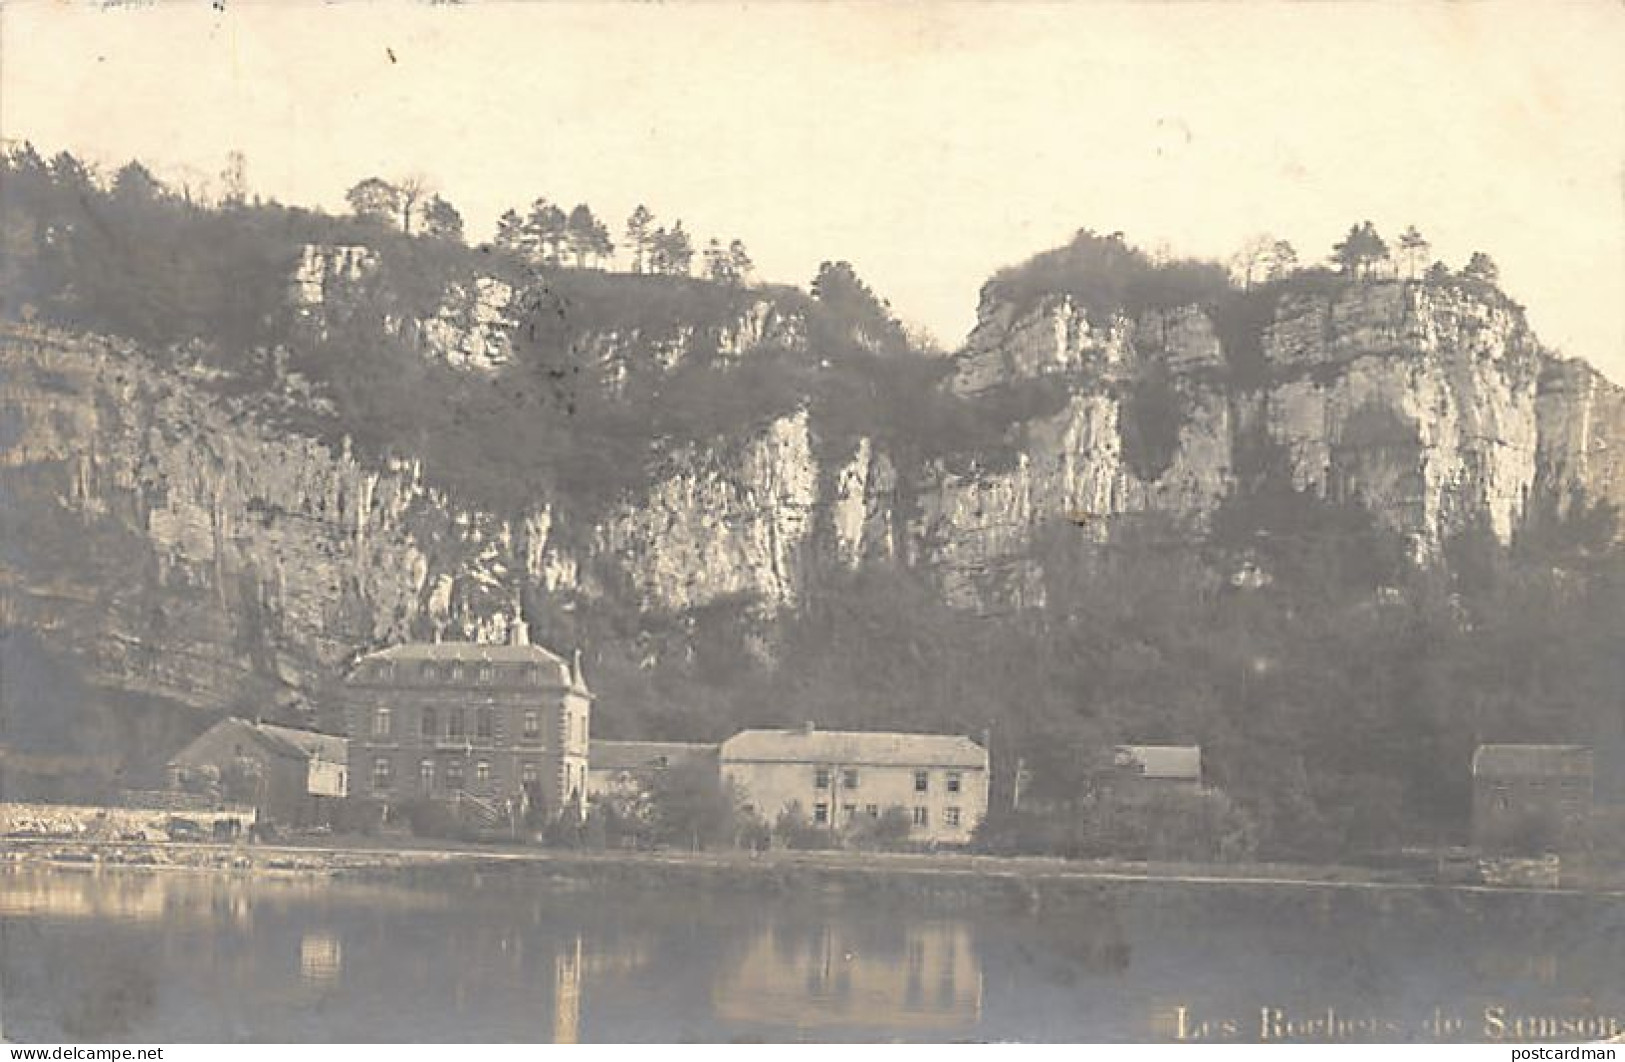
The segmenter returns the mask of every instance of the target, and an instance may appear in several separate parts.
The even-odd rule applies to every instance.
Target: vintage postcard
[[[1625,8],[1615,3],[188,3],[5,2],[0,28],[0,1038],[37,1045],[671,1042],[1405,1043],[1577,1044],[1625,1037],[1625,66]]]

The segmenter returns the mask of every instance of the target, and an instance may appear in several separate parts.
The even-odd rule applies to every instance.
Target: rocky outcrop
[[[519,322],[515,310],[515,291],[511,284],[495,277],[477,277],[470,285],[454,284],[449,287],[438,313],[420,323],[420,334],[429,352],[458,368],[489,372],[509,363],[512,353],[512,332]]]
[[[1264,334],[1261,348],[1275,375],[1264,391],[1268,439],[1285,449],[1294,485],[1326,497],[1358,500],[1412,540],[1420,554],[1430,554],[1444,537],[1474,521],[1484,521],[1500,540],[1507,542],[1522,519],[1535,476],[1537,441],[1536,392],[1540,354],[1521,312],[1499,300],[1490,300],[1450,287],[1389,283],[1353,286],[1335,295],[1287,299]]]
[[[6,621],[57,632],[103,682],[215,707],[244,697],[299,700],[360,647],[412,637],[502,637],[514,613],[517,586],[523,581],[557,593],[570,591],[574,564],[550,540],[552,514],[544,498],[520,525],[459,507],[425,484],[416,463],[396,460],[377,466],[299,434],[272,431],[184,375],[155,371],[134,351],[106,341],[36,332],[4,336],[6,446],[0,458],[10,502],[29,522],[2,575]]]
[[[1197,534],[1227,497],[1256,476],[1284,475],[1299,489],[1364,504],[1429,558],[1451,531],[1479,521],[1506,540],[1537,497],[1625,501],[1625,393],[1582,364],[1545,357],[1515,306],[1464,288],[1383,282],[1285,295],[1241,335],[1209,307],[1177,306],[1094,319],[1064,294],[1022,308],[990,296],[945,388],[971,405],[1035,380],[1054,401],[1010,423],[1000,446],[960,454],[889,448],[871,436],[826,439],[806,406],[724,434],[659,450],[643,486],[588,514],[551,495],[517,499],[508,518],[477,510],[432,487],[412,460],[364,461],[347,448],[274,426],[248,398],[226,398],[203,370],[163,369],[141,352],[107,340],[16,327],[0,337],[8,552],[0,560],[0,620],[48,633],[103,682],[203,706],[303,702],[356,650],[409,637],[505,638],[522,601],[681,614],[728,601],[748,602],[758,618],[797,605],[822,578],[870,565],[911,565],[930,574],[950,602],[973,609],[1029,606],[1042,601],[1044,541],[1057,530],[1096,539],[1122,520],[1155,513]],[[704,321],[660,320],[582,330],[569,338],[573,355],[627,374],[671,372],[698,359],[726,368],[765,349],[817,357],[803,308],[770,294],[738,292]],[[425,326],[432,354],[473,371],[496,372],[509,355],[517,294],[492,282],[449,294],[460,309]],[[300,265],[300,298],[369,267],[347,251],[337,266],[318,256]]]
[[[1449,534],[1479,522],[1507,542],[1523,521],[1532,495],[1574,488],[1595,499],[1621,498],[1620,433],[1625,427],[1620,390],[1579,363],[1556,363],[1542,354],[1519,309],[1497,294],[1454,286],[1386,282],[1283,295],[1252,336],[1230,336],[1226,351],[1205,308],[1180,307],[1093,320],[1066,295],[1053,296],[1022,312],[988,298],[950,382],[954,392],[973,398],[1025,380],[1043,379],[1072,393],[1064,410],[1019,424],[1014,458],[956,473],[938,464],[923,486],[918,534],[927,563],[937,568],[949,599],[967,604],[1028,603],[1041,585],[1031,545],[1058,518],[1094,527],[1126,514],[1165,512],[1196,528],[1239,483],[1262,474],[1286,475],[1295,487],[1332,500],[1357,502],[1409,539],[1418,558],[1432,557]],[[1144,451],[1146,407],[1135,390],[1160,379],[1166,387],[1163,454],[1148,463]],[[1248,375],[1235,367],[1251,354],[1257,362]],[[1278,467],[1247,467],[1271,459]]]
[[[806,551],[819,501],[819,470],[813,455],[806,410],[800,410],[745,438],[713,447],[690,447],[669,456],[648,495],[614,513],[601,528],[596,552],[613,560],[615,569],[628,579],[642,607],[679,612],[723,598],[751,598],[773,606],[794,603],[801,593],[806,567]]]
[[[360,245],[306,244],[302,248],[290,282],[289,300],[301,312],[316,312],[337,297],[344,286],[358,282],[378,265],[378,256],[370,247]]]
[[[1536,395],[1538,490],[1553,500],[1560,510],[1579,498],[1593,504],[1606,503],[1625,515],[1625,390],[1602,376],[1583,361],[1551,359],[1544,363]]]

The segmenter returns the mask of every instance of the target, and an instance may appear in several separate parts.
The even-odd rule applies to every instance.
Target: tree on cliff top
[[[860,337],[879,352],[903,351],[908,348],[907,336],[885,300],[880,298],[859,276],[848,261],[824,261],[810,284],[811,293],[818,301],[833,310],[837,319],[852,322],[852,335]]]
[[[1373,223],[1368,220],[1352,226],[1343,240],[1334,245],[1331,257],[1332,261],[1344,273],[1355,278],[1370,278],[1378,265],[1389,259],[1389,248],[1377,232]]]
[[[1499,270],[1497,265],[1489,255],[1480,251],[1475,251],[1461,271],[1461,276],[1466,279],[1478,281],[1490,285],[1497,285],[1499,278]]]
[[[1431,245],[1415,226],[1411,225],[1401,234],[1399,241],[1401,262],[1406,272],[1407,279],[1415,279],[1418,270],[1427,257],[1431,249]]]
[[[456,242],[460,242],[463,238],[464,224],[460,212],[450,203],[437,194],[430,197],[425,204],[422,213],[422,234],[434,238]]]
[[[626,238],[632,253],[632,273],[639,274],[645,271],[654,215],[644,205],[639,204],[628,218],[625,230]]]
[[[612,254],[614,249],[607,227],[595,216],[587,203],[576,204],[569,215],[566,224],[566,242],[578,268],[584,268],[589,260],[598,262]]]
[[[411,175],[392,182],[374,176],[361,180],[347,191],[346,200],[356,217],[394,228],[408,236],[416,231],[447,238],[461,239],[461,217],[451,205],[434,192],[428,179],[417,175]],[[452,216],[456,216],[456,225],[450,225]]]

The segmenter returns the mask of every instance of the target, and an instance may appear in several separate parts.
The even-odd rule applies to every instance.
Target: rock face
[[[1429,559],[1449,532],[1478,520],[1506,540],[1537,496],[1625,502],[1625,392],[1582,364],[1544,357],[1516,307],[1460,289],[1388,282],[1285,297],[1239,338],[1198,307],[1174,307],[1094,320],[1065,295],[1022,308],[989,298],[944,388],[972,405],[1036,380],[1057,401],[1011,423],[998,452],[900,455],[868,437],[829,442],[805,407],[665,452],[644,489],[589,517],[557,497],[525,498],[508,519],[457,504],[408,461],[366,462],[339,446],[266,426],[242,401],[220,396],[202,371],[166,370],[117,342],[15,326],[0,336],[8,552],[0,560],[0,617],[65,645],[99,681],[208,707],[303,703],[357,650],[408,637],[502,639],[526,604],[609,602],[644,613],[681,614],[721,602],[748,601],[760,617],[797,605],[820,578],[870,565],[911,565],[930,574],[949,601],[973,610],[1034,605],[1042,599],[1041,541],[1055,528],[1088,534],[1134,514],[1157,513],[1197,532],[1241,483],[1272,470],[1307,492],[1363,503]],[[728,365],[769,346],[817,356],[800,312],[769,297],[747,297],[720,320],[586,330],[572,339],[576,353],[626,372],[663,372],[700,356]],[[447,295],[456,311],[424,326],[429,354],[472,372],[496,372],[511,350],[513,290],[485,282]],[[367,268],[364,255],[304,260],[294,288],[306,305]]]
[[[182,375],[154,372],[133,352],[103,341],[36,332],[5,336],[7,440],[0,462],[11,499],[32,525],[4,574],[5,620],[62,634],[105,681],[203,705],[231,704],[241,697],[300,700],[332,667],[362,647],[413,636],[502,636],[513,614],[517,577],[548,587],[569,582],[573,570],[549,543],[551,514],[544,500],[520,526],[459,508],[424,485],[418,466],[397,460],[375,468],[303,436],[268,431]]]
[[[1448,534],[1480,520],[1505,542],[1520,525],[1532,492],[1569,483],[1596,497],[1618,497],[1620,465],[1608,443],[1625,427],[1616,388],[1582,366],[1541,369],[1544,359],[1519,310],[1499,299],[1413,283],[1372,283],[1283,298],[1253,337],[1257,366],[1244,380],[1235,367],[1248,351],[1226,351],[1205,311],[1189,306],[1094,322],[1069,299],[1058,295],[1019,315],[1006,304],[985,304],[951,383],[961,395],[983,395],[1024,379],[1046,378],[1072,393],[1063,412],[1023,423],[1014,466],[963,474],[941,473],[928,488],[921,533],[950,598],[969,604],[1002,593],[1008,603],[1029,601],[1038,584],[1029,548],[1039,528],[1064,516],[1082,524],[1132,513],[1165,512],[1198,527],[1263,454],[1277,454],[1294,487],[1330,499],[1359,502],[1410,540],[1419,558],[1431,557]],[[1135,463],[1124,427],[1145,414],[1135,406],[1134,383],[1161,374],[1179,414],[1161,461]]]
[[[512,353],[512,331],[518,325],[514,309],[515,292],[511,284],[495,277],[477,277],[470,285],[454,284],[448,290],[439,312],[421,323],[420,334],[430,352],[456,367],[485,371],[492,371],[508,363]]]
[[[290,283],[289,301],[298,309],[308,311],[330,303],[344,285],[356,283],[376,267],[378,258],[371,248],[361,245],[341,245],[307,244],[302,249]]]
[[[1577,497],[1608,504],[1625,514],[1625,389],[1611,382],[1582,361],[1551,359],[1544,364],[1537,390],[1537,481],[1540,489],[1562,506]]]

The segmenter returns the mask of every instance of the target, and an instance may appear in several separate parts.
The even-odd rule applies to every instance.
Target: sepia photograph
[[[1457,3],[560,0],[0,0],[0,1034],[14,1058],[237,1059],[264,1045],[709,1043],[1264,1045],[1495,1045],[1502,1060],[1555,1044],[1607,1059],[1625,1034],[1625,6],[1613,0]]]

